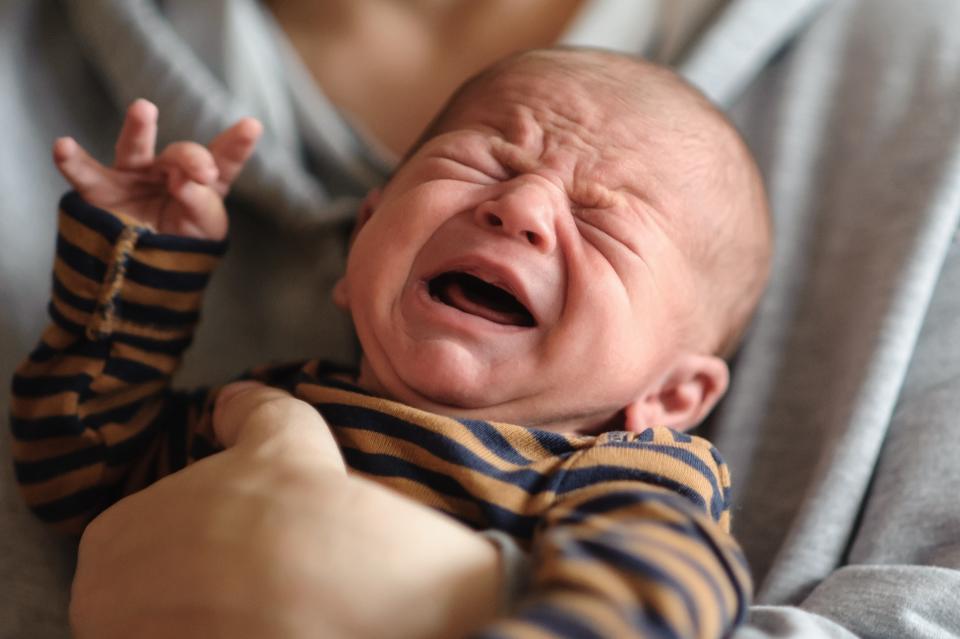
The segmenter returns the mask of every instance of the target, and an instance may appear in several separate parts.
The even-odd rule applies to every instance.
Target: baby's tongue
[[[471,277],[448,278],[444,283],[442,298],[445,303],[466,313],[478,316],[499,324],[517,326],[530,326],[530,316],[509,293]]]

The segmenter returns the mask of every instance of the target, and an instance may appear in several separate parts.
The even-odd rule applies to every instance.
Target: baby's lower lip
[[[464,272],[449,271],[427,280],[428,291],[432,299],[462,312],[482,318],[495,323],[507,326],[532,327],[537,323],[528,310],[507,290]]]
[[[429,282],[425,280],[417,284],[414,297],[419,305],[430,314],[430,319],[439,321],[444,328],[450,327],[472,331],[478,329],[488,332],[492,331],[497,333],[516,334],[534,329],[536,326],[527,326],[499,323],[478,315],[466,312],[437,299],[430,294]]]

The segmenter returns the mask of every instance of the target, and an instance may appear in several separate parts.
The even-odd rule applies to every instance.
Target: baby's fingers
[[[213,185],[218,179],[219,171],[209,150],[201,145],[193,142],[177,142],[167,146],[157,158],[155,166],[164,173],[179,171],[188,179],[203,185]]]
[[[125,119],[115,147],[115,155],[114,168],[122,170],[137,170],[149,167],[153,162],[157,131],[157,122],[158,112],[156,106],[144,99],[138,99],[129,106]]]
[[[247,117],[242,119],[220,134],[210,143],[209,148],[218,168],[220,175],[215,187],[221,195],[225,195],[251,155],[262,132],[262,125],[256,119]]]
[[[168,193],[182,206],[185,214],[168,216],[160,225],[158,230],[185,236],[219,241],[226,237],[228,226],[228,220],[222,199],[211,187],[196,182],[186,177],[177,167],[168,172],[166,181]]]
[[[107,169],[87,153],[73,138],[63,137],[56,140],[53,147],[53,160],[59,171],[70,184],[83,196],[91,202],[110,199],[116,195],[112,186],[111,177]]]

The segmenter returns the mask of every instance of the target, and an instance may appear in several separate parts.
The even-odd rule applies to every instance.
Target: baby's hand
[[[253,118],[244,118],[220,134],[206,147],[193,142],[176,142],[166,147],[159,155],[155,155],[158,108],[141,98],[130,105],[116,143],[114,165],[108,168],[95,160],[73,138],[59,138],[53,146],[54,162],[62,174],[86,201],[95,206],[130,217],[147,225],[156,232],[210,240],[222,240],[226,235],[228,223],[223,200],[233,182],[250,156],[261,133],[261,124]]]

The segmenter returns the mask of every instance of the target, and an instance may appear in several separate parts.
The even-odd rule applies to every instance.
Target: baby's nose
[[[555,205],[553,195],[540,185],[528,184],[513,189],[495,199],[490,200],[480,205],[475,212],[476,222],[483,227],[523,241],[539,251],[547,254],[552,252],[556,246],[555,223]]]

